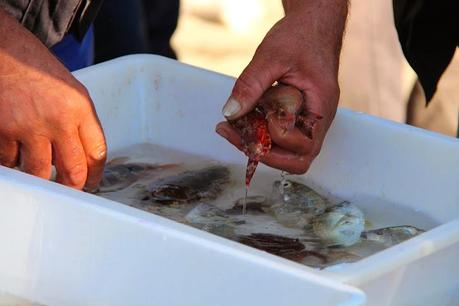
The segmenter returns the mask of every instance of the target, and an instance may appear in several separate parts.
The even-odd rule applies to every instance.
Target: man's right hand
[[[38,39],[0,8],[0,164],[9,167],[18,167],[26,172],[46,179],[50,179],[52,163],[56,166],[58,182],[75,188],[92,190],[96,189],[101,178],[106,157],[106,147],[104,135],[89,94],[83,85],[74,78],[71,74],[49,51]]]

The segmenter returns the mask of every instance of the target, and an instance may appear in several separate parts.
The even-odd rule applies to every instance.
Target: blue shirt
[[[64,64],[70,71],[77,70],[89,66],[93,63],[94,57],[94,42],[93,27],[91,26],[80,43],[72,34],[66,34],[62,40],[51,48],[51,50]]]

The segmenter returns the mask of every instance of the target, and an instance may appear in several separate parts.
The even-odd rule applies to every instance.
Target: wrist
[[[349,3],[349,0],[282,0],[282,3],[284,10],[285,15],[289,15],[289,14],[301,12],[305,12],[309,11],[309,9],[313,8],[320,9],[324,9],[328,8],[340,13],[342,15],[347,16],[347,11]]]

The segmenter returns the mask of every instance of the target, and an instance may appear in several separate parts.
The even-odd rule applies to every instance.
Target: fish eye
[[[293,184],[289,181],[283,181],[282,183],[282,187],[284,188],[288,188]]]

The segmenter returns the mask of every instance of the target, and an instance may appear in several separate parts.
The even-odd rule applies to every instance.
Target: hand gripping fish
[[[319,115],[306,110],[302,92],[291,86],[281,84],[277,84],[268,89],[259,100],[256,108],[246,115],[239,119],[228,121],[240,134],[242,141],[242,150],[248,157],[248,161],[246,173],[246,187],[248,187],[259,162],[265,155],[269,153],[272,147],[272,140],[269,131],[267,117],[276,115],[281,128],[285,130],[290,130],[296,127],[302,131],[304,135],[311,139],[313,138],[313,130],[318,120],[323,118]]]

